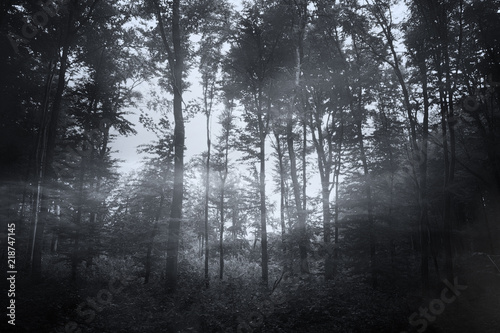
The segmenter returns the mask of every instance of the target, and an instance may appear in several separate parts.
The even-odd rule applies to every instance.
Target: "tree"
[[[429,204],[427,182],[429,127],[429,114],[430,108],[428,82],[426,47],[425,39],[421,39],[422,30],[426,28],[422,26],[411,27],[409,26],[406,31],[406,43],[408,48],[413,56],[411,60],[418,69],[417,74],[418,81],[421,82],[422,88],[423,112],[422,132],[420,148],[419,162],[419,189],[420,219],[419,223],[420,233],[421,261],[420,265],[421,269],[422,291],[425,294],[429,288],[428,264],[429,250],[428,238],[429,228]],[[408,20],[408,25],[411,24],[412,20]]]
[[[214,98],[215,96],[215,86],[217,77],[218,65],[217,61],[213,55],[209,54],[204,54],[204,58],[202,55],[201,67],[200,70],[202,74],[203,104],[203,110],[206,116],[206,125],[207,149],[205,183],[205,206],[204,210],[205,214],[205,272],[206,288],[209,284],[208,266],[209,260],[208,233],[208,229],[209,219],[208,215],[209,205],[210,170],[211,146],[211,141],[210,122]]]
[[[289,28],[292,30],[289,37],[291,39],[295,55],[294,70],[291,71],[294,79],[290,95],[290,102],[287,114],[286,131],[288,153],[290,160],[290,176],[292,180],[292,184],[295,202],[298,223],[299,241],[300,265],[300,272],[309,274],[309,267],[307,259],[307,248],[308,238],[306,228],[307,213],[306,206],[306,191],[305,193],[306,179],[305,173],[306,163],[305,159],[306,153],[306,123],[307,115],[305,114],[306,110],[302,110],[303,113],[302,118],[304,143],[302,165],[303,163],[303,185],[302,198],[301,200],[300,186],[297,174],[297,162],[294,146],[295,136],[294,134],[293,117],[296,105],[296,98],[299,93],[301,82],[303,57],[304,53],[303,46],[307,23],[308,15],[308,1],[301,1],[290,8],[290,11],[294,14],[292,23]],[[296,25],[292,24],[297,20]]]
[[[220,258],[219,277],[222,281],[223,278],[224,266],[224,248],[223,244],[224,236],[224,227],[226,212],[226,205],[225,201],[226,197],[226,183],[229,172],[229,154],[230,150],[233,145],[233,133],[235,128],[231,102],[229,102],[226,108],[219,117],[219,123],[221,126],[221,133],[215,148],[216,152],[214,170],[218,173],[219,195],[220,224],[219,245],[219,254]]]
[[[245,16],[239,21],[238,32],[235,37],[229,52],[225,69],[232,86],[225,86],[229,98],[235,97],[241,101],[245,109],[244,117],[247,132],[241,136],[241,146],[249,158],[257,158],[260,164],[259,172],[260,190],[260,220],[262,264],[262,281],[266,286],[268,282],[267,220],[266,189],[265,173],[266,169],[266,139],[269,133],[272,109],[272,102],[275,89],[274,80],[279,71],[279,62],[285,57],[286,51],[279,47],[282,36],[282,30],[283,14],[275,3],[264,4],[260,2],[246,5],[244,12]]]
[[[147,198],[139,200],[147,200],[147,205],[151,205],[151,201],[157,201],[159,204],[154,204],[142,214],[148,215],[147,220],[152,221],[153,226],[150,231],[150,235],[147,244],[147,251],[145,261],[145,278],[144,283],[147,284],[151,273],[152,261],[152,254],[154,247],[155,238],[159,232],[161,222],[165,213],[169,207],[168,203],[173,195],[173,161],[174,141],[170,123],[167,112],[164,105],[159,101],[151,106],[155,109],[160,109],[161,117],[158,123],[154,122],[152,118],[144,114],[141,115],[140,120],[149,130],[154,132],[157,137],[157,141],[142,148],[142,152],[153,154],[154,157],[147,159],[141,177],[142,184],[139,184],[139,196],[145,192]]]
[[[144,17],[148,18],[155,17],[156,27],[151,31],[142,31],[149,39],[149,45],[155,54],[160,49],[161,53],[159,58],[168,62],[167,77],[165,88],[173,94],[174,134],[174,191],[169,223],[169,231],[167,243],[166,284],[167,293],[171,293],[175,291],[177,283],[179,242],[183,201],[184,148],[185,137],[183,107],[183,100],[182,95],[187,85],[185,78],[194,54],[189,48],[189,35],[203,31],[203,27],[211,25],[217,28],[224,26],[228,19],[227,5],[222,1],[210,0],[194,3],[182,3],[177,0],[170,2],[156,0],[151,3],[145,2],[141,8]],[[160,36],[160,48],[158,44],[157,36]]]
[[[48,99],[45,103],[44,116],[39,133],[37,145],[37,167],[36,171],[38,187],[36,197],[35,212],[33,216],[32,228],[33,240],[31,247],[31,271],[33,279],[36,281],[41,279],[41,265],[43,238],[45,225],[49,212],[49,204],[47,196],[42,193],[50,187],[50,179],[56,178],[52,169],[54,157],[58,124],[60,120],[61,105],[66,84],[66,74],[68,67],[68,59],[71,45],[79,29],[87,23],[92,16],[96,2],[90,5],[88,14],[85,17],[78,7],[76,1],[70,1],[65,8],[64,24],[61,28],[62,40],[58,46],[61,51],[61,56],[59,60],[59,64],[56,89],[53,99],[50,104],[50,110]]]
[[[306,106],[309,111],[308,123],[317,155],[317,163],[321,184],[321,194],[323,225],[323,241],[326,248],[325,269],[325,279],[333,279],[334,269],[333,256],[338,254],[338,223],[339,210],[338,199],[339,177],[342,164],[341,159],[343,145],[344,109],[346,109],[347,100],[345,96],[345,88],[342,84],[341,70],[345,69],[343,62],[339,60],[340,56],[338,50],[342,42],[339,38],[337,25],[338,12],[330,11],[320,6],[316,12],[313,28],[309,31],[307,41],[309,48],[305,55],[303,92]],[[331,244],[332,224],[331,193],[335,187],[335,199],[334,216],[335,222],[334,245]],[[326,68],[330,75],[322,75]],[[319,15],[326,11],[329,15]],[[323,48],[322,45],[329,45]]]
[[[185,53],[185,49],[182,44],[181,28],[180,23],[180,0],[175,0],[167,7],[171,13],[171,43],[167,36],[168,31],[165,27],[163,13],[167,10],[159,1],[155,1],[154,6],[159,33],[166,53],[169,66],[169,80],[174,97],[173,104],[173,109],[175,125],[174,130],[174,177],[173,194],[168,232],[167,247],[166,280],[166,288],[169,293],[175,292],[177,281],[179,237],[182,214],[184,163],[183,165],[185,133],[182,104],[183,78],[185,67],[184,61]]]
[[[208,230],[209,219],[208,215],[209,207],[210,167],[211,149],[211,131],[210,133],[211,124],[210,120],[214,102],[217,95],[218,83],[217,83],[221,59],[221,49],[225,33],[219,29],[217,25],[209,25],[202,28],[202,37],[199,50],[200,58],[199,70],[202,77],[203,103],[203,112],[206,118],[207,148],[205,190],[205,244],[208,244]],[[206,285],[208,288],[209,282],[208,270],[209,256],[209,247],[205,246],[205,275]],[[222,280],[222,265],[223,261],[222,252],[222,231],[221,233],[220,249],[221,251],[221,267],[220,276]]]
[[[28,260],[34,281],[41,278],[41,262],[46,226],[53,227],[58,219],[53,214],[63,206],[52,201],[60,195],[62,165],[60,156],[69,152],[60,153],[60,149],[66,139],[67,131],[61,124],[68,124],[68,120],[73,116],[71,107],[76,104],[73,99],[77,93],[69,88],[74,81],[68,79],[68,72],[81,64],[81,73],[85,78],[90,70],[98,69],[96,58],[92,64],[91,56],[95,56],[92,43],[86,39],[88,35],[101,40],[110,37],[113,30],[116,38],[122,38],[124,18],[117,15],[117,5],[91,1],[80,3],[70,1],[56,6],[43,4],[40,6],[29,3],[16,7],[7,7],[7,11],[13,11],[13,18],[21,23],[26,15],[31,15],[38,27],[26,21],[20,30],[26,32],[24,28],[30,26],[29,40],[17,38],[11,41],[16,54],[7,54],[10,63],[30,58],[35,70],[38,84],[42,82],[39,93],[33,95],[22,114],[29,110],[33,111],[32,118],[33,151],[28,163],[30,164],[26,177],[27,183],[32,182],[32,222],[30,228],[28,246]],[[79,148],[85,143],[88,150],[99,149],[99,154],[95,154],[102,164],[102,169],[109,168],[111,163],[108,158],[109,125],[119,126],[119,109],[129,102],[132,95],[119,85],[127,79],[132,77],[132,73],[123,73],[124,80],[114,77],[108,91],[96,83],[93,100],[94,105],[84,105],[86,111],[106,110],[111,121],[98,127],[102,114],[89,114],[85,124],[79,122],[77,126],[84,134],[79,137],[73,136],[72,140],[76,139],[75,146]],[[101,126],[103,137],[89,139],[87,131],[92,131],[98,137]],[[115,65],[113,72],[127,71]],[[20,78],[28,73],[20,68]],[[102,60],[106,52],[99,52]],[[70,152],[74,159],[78,152]],[[110,44],[111,52],[118,53]],[[45,77],[39,82],[38,74]],[[96,181],[92,186],[100,187]],[[46,29],[42,34],[41,27]],[[57,235],[53,233],[55,240]],[[124,51],[121,55],[126,56]]]
[[[286,220],[288,220],[288,229],[290,229],[289,203],[289,175],[290,171],[289,162],[286,156],[286,136],[285,119],[281,113],[277,112],[277,114],[273,115],[272,132],[273,130],[274,141],[271,141],[271,144],[275,150],[273,154],[277,160],[276,172],[279,178],[279,184],[275,187],[279,188],[280,198],[280,221],[283,250],[285,256],[290,247],[289,232],[287,232],[287,225]],[[285,262],[284,266],[284,270],[290,269]]]
[[[367,107],[373,100],[373,88],[374,86],[373,81],[378,70],[380,64],[367,54],[362,36],[359,32],[366,31],[369,22],[358,11],[359,7],[355,6],[346,10],[345,19],[350,20],[344,23],[344,38],[348,37],[350,40],[349,48],[344,50],[338,40],[336,44],[340,57],[347,69],[345,79],[347,83],[345,93],[347,97],[348,109],[350,111],[351,131],[352,138],[357,146],[356,152],[356,157],[361,164],[360,168],[362,172],[362,190],[364,194],[364,200],[360,202],[367,215],[362,219],[366,222],[366,228],[368,235],[368,240],[369,256],[371,275],[371,283],[373,288],[377,288],[376,247],[374,209],[372,190],[372,180],[370,176],[370,169],[368,157],[368,150],[365,144],[365,134],[363,128],[365,122],[368,114]]]

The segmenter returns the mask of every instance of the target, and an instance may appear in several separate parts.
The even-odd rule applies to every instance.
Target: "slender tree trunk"
[[[304,274],[310,274],[307,256],[307,252],[308,238],[306,226],[307,213],[306,208],[307,199],[306,194],[306,160],[307,138],[306,114],[303,115],[303,140],[302,171],[303,180],[302,189],[302,203],[296,163],[296,158],[294,146],[293,123],[293,117],[295,106],[295,100],[300,91],[300,84],[302,68],[303,50],[303,42],[307,20],[307,1],[302,1],[295,2],[298,15],[296,49],[295,85],[293,94],[290,103],[290,108],[287,120],[287,143],[290,161],[290,171],[296,208],[298,216],[298,226],[300,237],[299,243],[300,265],[300,272]]]
[[[445,267],[447,278],[452,279],[452,262],[451,239],[451,192],[450,194],[449,189],[451,178],[450,157],[447,120],[448,114],[448,97],[445,89],[443,86],[443,73],[442,66],[438,64],[438,68],[439,96],[440,104],[441,124],[444,166],[444,180],[443,184],[444,194],[443,217],[443,238],[445,257]],[[440,59],[443,57],[437,57]]]
[[[311,117],[311,132],[314,144],[316,148],[319,172],[322,190],[322,205],[323,227],[323,241],[326,249],[325,260],[325,279],[328,280],[333,278],[334,274],[334,265],[331,248],[331,224],[330,201],[330,196],[331,190],[330,186],[331,168],[333,160],[333,154],[332,149],[331,136],[327,137],[329,150],[328,151],[328,159],[325,150],[325,139],[322,127],[323,123],[321,120],[323,113],[319,110],[317,105],[316,110],[317,114],[315,117]]]
[[[394,229],[393,217],[394,201],[394,185],[395,169],[394,164],[393,149],[391,143],[389,139],[391,134],[389,128],[389,120],[384,110],[382,108],[381,113],[385,135],[385,148],[388,153],[390,173],[389,198],[389,205],[387,211],[387,218],[390,230]],[[396,253],[395,248],[395,242],[394,237],[392,233],[390,233],[389,238],[389,249],[391,260],[391,268],[392,274],[394,277],[396,272],[395,261],[395,257]]]
[[[41,148],[41,152],[39,162],[39,170],[37,170],[39,177],[38,194],[36,197],[38,201],[36,207],[40,207],[41,217],[36,216],[33,231],[34,236],[33,239],[31,261],[31,271],[33,280],[38,282],[41,278],[41,262],[43,246],[43,238],[46,219],[48,218],[49,204],[47,196],[42,192],[49,187],[49,179],[54,176],[51,171],[54,154],[57,130],[63,94],[66,84],[66,74],[68,62],[70,39],[71,39],[74,10],[76,5],[75,1],[71,1],[68,5],[69,13],[62,49],[62,55],[60,61],[57,86],[51,110],[48,114],[47,124],[42,124],[41,131],[42,135]],[[36,210],[34,215],[38,215],[38,210]]]
[[[229,168],[229,156],[228,158],[229,152],[229,138],[231,129],[229,125],[227,131],[225,134],[224,157],[224,169],[221,178],[221,185],[220,208],[221,212],[220,213],[221,224],[220,225],[220,279],[223,280],[224,264],[224,258],[223,237],[224,233],[225,213],[225,186],[228,174]]]
[[[174,94],[174,119],[175,123],[174,130],[174,180],[170,219],[168,227],[167,248],[166,273],[166,289],[169,294],[176,292],[178,277],[178,253],[183,201],[184,153],[185,132],[182,105],[183,71],[183,50],[181,44],[180,17],[180,0],[172,0],[172,27],[173,49],[173,59],[169,62],[174,65],[171,69],[172,75],[172,83]]]
[[[330,189],[329,178],[326,178],[326,174],[321,181],[322,191],[322,204],[323,226],[323,240],[325,244],[329,244],[331,240],[331,224],[330,203],[330,199],[329,201],[330,193]]]
[[[208,244],[208,233],[209,215],[208,217],[209,209],[209,198],[210,176],[210,163],[211,151],[210,128],[210,113],[207,108],[207,104],[205,99],[206,123],[207,156],[206,163],[205,196],[204,216],[205,214],[204,227],[204,233],[205,243]],[[205,287],[208,288],[209,286],[209,249],[207,245],[205,248],[204,269]]]
[[[303,125],[303,136],[302,159],[302,176],[303,180],[302,189],[302,203],[303,219],[301,228],[303,232],[302,237],[302,248],[299,247],[301,255],[301,270],[305,273],[309,273],[309,267],[307,259],[307,251],[308,239],[306,226],[307,222],[307,175],[306,171],[307,167],[306,159],[307,155],[307,130],[306,117],[304,114]]]
[[[339,154],[339,159],[338,159],[335,171],[335,176],[334,174],[335,180],[334,179],[335,185],[335,201],[334,224],[335,228],[334,243],[335,244],[334,251],[334,259],[338,259],[339,253],[339,203],[338,205],[339,199],[339,179],[341,164],[340,151]]]
[[[266,164],[265,161],[265,133],[263,136],[261,133],[260,146],[260,175],[259,173],[260,181],[260,197],[261,227],[261,236],[262,258],[262,281],[265,286],[269,285],[268,284],[268,260],[267,237],[267,226],[266,217],[267,213],[266,200],[265,175]],[[259,115],[259,122],[262,124],[259,127],[263,129],[263,122],[262,117],[263,116]]]
[[[427,186],[427,162],[428,158],[429,114],[429,101],[427,81],[427,70],[425,61],[421,61],[419,66],[422,79],[422,86],[424,105],[424,114],[422,128],[422,138],[420,160],[419,170],[420,174],[420,189],[419,193],[420,199],[420,224],[419,222],[420,232],[421,258],[421,268],[422,294],[424,295],[428,292],[429,288],[428,260],[429,254],[429,226],[428,209]]]
[[[27,267],[32,270],[34,252],[34,248],[35,236],[38,223],[40,216],[40,206],[42,191],[41,183],[42,173],[41,167],[38,165],[36,165],[35,185],[32,191],[31,198],[31,219],[29,237],[27,252],[27,257],[29,258]],[[37,148],[37,154],[38,152],[42,153],[42,149]]]
[[[307,124],[306,117],[304,114],[303,121],[303,137],[302,158],[302,183],[303,181],[302,188],[302,206],[305,214],[306,214],[307,208],[307,172],[306,174],[307,166],[306,160],[307,156]]]
[[[285,214],[285,172],[283,160],[284,157],[281,145],[281,139],[279,133],[275,129],[274,134],[276,142],[276,150],[278,157],[279,168],[280,176],[280,221],[282,238],[283,250],[285,256],[287,251],[286,244],[286,237]]]
[[[152,263],[152,251],[154,247],[154,239],[157,233],[159,221],[161,217],[164,203],[165,196],[163,190],[162,191],[158,208],[155,218],[152,231],[151,232],[146,255],[145,272],[145,277],[144,284],[149,283],[150,276]]]
[[[287,122],[287,143],[290,162],[290,172],[292,183],[298,220],[298,228],[300,236],[299,244],[300,262],[300,269],[301,273],[309,273],[307,258],[307,245],[305,241],[307,236],[306,233],[306,216],[304,207],[302,206],[303,202],[301,199],[300,187],[297,174],[296,157],[294,146],[294,137],[292,119],[292,103],[291,106],[288,117]]]
[[[202,258],[204,254],[204,235],[202,232],[199,236],[199,257]]]
[[[453,214],[452,210],[453,200],[450,188],[454,182],[456,159],[456,143],[454,126],[456,122],[454,118],[454,109],[453,92],[451,86],[451,70],[449,62],[450,61],[448,51],[448,34],[446,30],[444,40],[445,41],[444,50],[446,76],[447,104],[447,115],[446,122],[448,126],[449,138],[449,150],[450,154],[447,186],[445,188],[445,212],[444,229],[445,261],[445,270],[447,278],[450,282],[454,277],[453,258],[453,242],[452,238],[453,224]]]
[[[78,203],[77,212],[75,220],[75,225],[76,225],[74,245],[72,257],[71,277],[71,281],[76,281],[77,273],[77,269],[80,257],[80,248],[79,246],[82,223],[83,206],[85,198],[84,197],[84,186],[85,164],[85,157],[82,157],[80,169],[79,185],[78,196]]]
[[[223,239],[224,229],[224,212],[225,214],[224,205],[224,184],[222,184],[221,194],[220,199],[220,233],[219,246],[220,262],[219,279],[221,280],[223,279],[224,263]]]
[[[365,190],[367,202],[368,223],[369,241],[370,262],[371,270],[372,287],[377,288],[377,274],[375,266],[375,253],[376,255],[375,242],[374,227],[373,208],[372,193],[368,166],[365,147],[364,146],[364,137],[362,131],[362,89],[360,86],[359,91],[356,122],[357,135],[361,159],[365,181]]]
[[[342,149],[344,133],[344,115],[341,109],[341,118],[338,139],[336,152],[337,156],[337,159],[335,163],[334,172],[335,194],[335,211],[334,213],[335,219],[334,223],[335,227],[335,236],[334,245],[335,243],[334,252],[334,259],[338,259],[339,249],[339,204],[338,206],[339,198],[339,178],[340,172],[342,165]]]
[[[404,99],[404,104],[407,114],[410,130],[410,136],[412,151],[412,155],[415,160],[419,162],[420,180],[419,188],[420,204],[420,226],[421,260],[421,275],[423,287],[423,293],[427,292],[429,284],[428,277],[428,224],[427,207],[425,194],[426,188],[422,189],[422,185],[426,186],[426,165],[426,156],[424,162],[422,154],[427,154],[428,118],[428,100],[424,95],[424,104],[426,104],[424,112],[424,118],[427,117],[427,120],[424,119],[424,123],[423,144],[425,147],[419,148],[417,142],[416,125],[417,121],[412,114],[412,108],[410,104],[409,92],[403,75],[400,68],[400,60],[397,54],[394,42],[394,37],[391,31],[391,27],[388,23],[387,18],[379,17],[376,19],[383,31],[388,43],[392,57],[393,63],[387,61],[393,68],[402,90]],[[424,76],[424,81],[426,80],[425,65],[424,61],[421,71]],[[427,95],[427,87],[425,81],[424,94]],[[414,164],[412,163],[412,169]]]
[[[325,261],[325,280],[330,280],[334,278],[335,270],[333,254],[331,240],[331,224],[330,201],[330,186],[329,182],[322,181],[322,202],[323,220],[324,238],[323,240],[326,248]]]

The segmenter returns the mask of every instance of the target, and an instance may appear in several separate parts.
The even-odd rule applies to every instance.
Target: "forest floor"
[[[454,300],[440,309],[439,302],[434,301],[437,314],[426,321],[429,325],[424,329],[422,322],[413,328],[408,322],[408,318],[421,307],[427,309],[433,299],[440,299],[444,284],[437,285],[432,297],[423,298],[418,296],[418,292],[408,293],[404,287],[405,281],[395,281],[373,290],[360,276],[338,276],[332,281],[302,280],[298,277],[291,277],[281,282],[271,295],[265,290],[242,278],[211,281],[210,289],[205,289],[203,281],[190,272],[181,273],[179,289],[173,298],[164,295],[161,278],[144,285],[140,279],[126,282],[126,286],[122,285],[119,279],[103,278],[72,284],[60,276],[52,276],[36,286],[20,278],[16,296],[16,324],[15,329],[4,320],[0,327],[0,332],[85,332],[98,333],[181,332],[402,332],[447,332],[468,333],[473,332],[500,333],[500,273],[490,259],[483,253],[461,258],[456,263],[456,273],[458,284],[462,286],[459,295],[455,297],[448,291],[445,296]],[[500,257],[496,257],[496,265],[500,267]]]

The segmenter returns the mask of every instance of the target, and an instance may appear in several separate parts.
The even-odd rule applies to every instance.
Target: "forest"
[[[111,333],[168,332],[500,332],[500,27],[500,0],[1,0],[0,11],[0,253],[2,314],[0,332],[107,332]],[[126,137],[139,137],[146,132],[156,139],[135,146],[141,167],[125,172],[116,143]]]

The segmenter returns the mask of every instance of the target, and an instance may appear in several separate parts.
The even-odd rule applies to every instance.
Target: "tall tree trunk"
[[[266,136],[265,131],[263,135],[264,126],[264,122],[261,115],[259,115],[259,126],[261,134],[260,143],[260,171],[259,175],[260,181],[260,205],[261,239],[262,265],[262,281],[265,286],[269,285],[268,284],[268,260],[267,237],[267,223],[266,219],[267,213],[266,200],[265,173],[266,167],[265,158],[265,148]]]
[[[307,137],[306,114],[303,115],[303,140],[302,171],[303,178],[302,191],[302,202],[301,196],[296,163],[296,158],[294,146],[293,123],[293,117],[295,106],[295,100],[300,90],[300,82],[302,73],[303,43],[307,21],[307,10],[308,0],[302,0],[295,3],[297,7],[295,8],[298,12],[297,35],[295,55],[296,64],[295,71],[295,84],[290,103],[290,108],[287,119],[287,143],[290,161],[290,171],[296,208],[298,216],[299,242],[300,266],[300,272],[304,274],[309,274],[309,267],[307,257],[307,251],[308,239],[306,227],[306,220],[307,216],[306,205],[307,201],[306,194],[306,159]]]
[[[81,161],[79,181],[78,200],[77,215],[76,213],[75,223],[76,227],[75,231],[75,235],[74,246],[71,261],[72,264],[71,269],[71,281],[76,281],[77,273],[77,269],[79,261],[80,255],[80,249],[79,245],[82,225],[82,218],[84,201],[85,201],[84,195],[84,191],[85,161],[85,157],[83,156]]]
[[[420,231],[421,259],[421,267],[422,293],[424,295],[428,292],[429,288],[428,260],[429,254],[429,224],[428,209],[427,186],[427,164],[428,156],[429,116],[429,101],[427,81],[427,70],[425,60],[421,60],[419,65],[420,73],[422,77],[422,89],[424,104],[424,114],[422,128],[422,138],[420,160],[419,170],[420,176],[420,189],[419,194],[420,200],[420,221],[419,225]]]
[[[166,275],[166,287],[167,293],[172,293],[176,291],[178,276],[178,253],[183,200],[184,152],[185,133],[182,106],[182,86],[183,62],[183,51],[181,47],[180,16],[180,0],[172,0],[172,26],[173,48],[174,58],[172,72],[172,79],[174,94],[174,119],[175,123],[174,132],[174,175],[173,196],[170,219],[168,227],[167,248]]]
[[[283,249],[284,254],[286,255],[287,248],[286,247],[286,237],[285,214],[285,172],[283,160],[284,156],[283,155],[283,151],[281,145],[281,139],[279,133],[275,128],[274,133],[276,142],[276,146],[275,146],[278,159],[279,166],[280,180],[280,220],[281,230]]]
[[[444,43],[444,50],[446,78],[447,102],[447,113],[446,122],[448,126],[449,138],[449,150],[450,154],[447,186],[445,186],[445,213],[444,228],[445,262],[445,270],[447,278],[450,282],[454,277],[453,258],[453,242],[452,238],[453,224],[453,214],[452,210],[453,200],[450,188],[454,182],[456,159],[456,143],[454,126],[456,122],[454,112],[453,90],[451,84],[451,74],[450,61],[448,49],[448,32],[445,30]]]
[[[224,157],[224,169],[222,173],[221,180],[220,210],[220,221],[221,219],[220,228],[220,277],[221,281],[223,279],[224,263],[224,254],[223,241],[225,217],[225,186],[228,174],[229,167],[228,162],[229,164],[229,156],[228,158],[229,150],[229,146],[230,126],[229,126],[225,134]]]
[[[385,138],[385,145],[384,149],[386,149],[388,153],[388,158],[390,173],[389,196],[389,205],[387,211],[387,217],[388,223],[390,230],[394,230],[394,220],[393,216],[394,202],[394,190],[395,166],[394,161],[393,148],[389,139],[391,135],[389,127],[389,119],[386,114],[382,108],[381,115]],[[390,233],[388,245],[390,254],[391,262],[391,268],[392,276],[395,276],[396,271],[395,262],[395,257],[396,253],[395,248],[395,242],[393,233]]]
[[[47,130],[47,124],[49,120],[49,106],[50,92],[52,88],[53,79],[54,75],[53,62],[51,59],[48,66],[48,73],[45,85],[44,99],[42,105],[42,115],[39,129],[35,144],[36,148],[34,153],[35,155],[33,159],[35,172],[34,179],[36,185],[33,189],[31,195],[31,219],[27,252],[27,256],[29,259],[27,263],[32,270],[35,235],[38,224],[42,191],[42,179],[44,174],[43,165],[46,158]]]
[[[220,199],[220,229],[219,250],[220,257],[219,272],[219,279],[221,280],[223,279],[224,263],[223,239],[224,229],[224,212],[225,214],[224,205],[224,184],[222,184],[221,194]]]
[[[47,191],[50,185],[50,179],[53,175],[49,173],[53,160],[58,119],[59,117],[60,105],[65,84],[64,78],[65,76],[68,47],[64,47],[59,73],[59,78],[57,91],[52,109],[48,114],[48,118],[47,123],[42,125],[38,170],[37,169],[38,179],[37,194],[35,198],[33,232],[31,251],[31,271],[33,280],[38,282],[41,278],[41,262],[43,247],[43,239],[46,220],[49,214],[49,207],[50,203],[47,195]]]
[[[316,107],[316,113],[314,117],[311,117],[311,133],[317,154],[318,168],[320,176],[321,185],[323,226],[323,240],[326,252],[325,257],[325,279],[328,280],[332,279],[334,275],[334,268],[332,248],[331,243],[331,224],[330,201],[331,188],[330,185],[331,169],[333,162],[332,139],[331,134],[325,138],[322,128],[323,122],[322,123],[323,112],[319,108],[319,104]],[[328,141],[328,158],[325,149],[325,139]]]
[[[374,227],[373,208],[372,193],[368,166],[365,147],[364,144],[364,137],[362,131],[362,96],[363,90],[360,86],[359,90],[358,103],[356,114],[356,127],[358,142],[360,153],[360,158],[362,163],[365,186],[365,193],[367,201],[368,224],[369,240],[370,265],[371,271],[371,281],[373,289],[377,287],[377,275],[375,261],[375,253],[376,255],[375,242]]]
[[[41,131],[42,135],[41,150],[38,173],[39,177],[38,184],[38,194],[36,197],[38,201],[34,208],[40,207],[41,216],[35,218],[33,237],[31,269],[32,277],[35,282],[41,280],[41,262],[43,246],[43,239],[45,224],[48,215],[50,203],[47,195],[42,192],[50,186],[49,178],[54,176],[51,171],[53,161],[58,124],[63,94],[66,84],[66,74],[70,45],[70,41],[72,34],[72,30],[74,11],[77,5],[75,0],[68,3],[68,7],[69,13],[63,41],[58,78],[57,87],[51,109],[48,115],[47,123],[42,125]],[[38,210],[36,210],[34,215],[38,215]]]
[[[334,259],[338,259],[339,249],[339,204],[338,206],[339,198],[339,178],[340,172],[342,165],[342,149],[344,134],[344,114],[341,108],[341,118],[338,138],[336,150],[337,157],[334,168],[335,197],[335,209],[334,213],[335,219],[334,224],[335,228],[334,245]]]
[[[339,203],[338,205],[339,199],[339,178],[341,165],[341,161],[340,148],[338,154],[338,159],[337,164],[335,168],[334,176],[335,180],[334,179],[335,185],[335,197],[334,226],[335,226],[334,243],[335,245],[333,253],[334,255],[334,259],[338,259],[339,253]]]
[[[145,270],[145,277],[144,284],[149,283],[150,276],[152,263],[152,251],[154,247],[154,239],[156,235],[158,228],[159,220],[160,220],[163,208],[165,196],[163,190],[162,191],[158,208],[157,213],[155,217],[153,228],[151,232],[149,241],[146,255]]]
[[[303,135],[302,160],[302,206],[305,213],[307,210],[307,173],[306,175],[307,165],[306,161],[307,155],[307,126],[306,115],[304,115],[303,118]]]
[[[296,157],[294,145],[293,121],[292,116],[293,104],[291,104],[287,122],[287,143],[290,162],[290,171],[297,215],[298,229],[300,237],[299,243],[300,265],[300,269],[301,273],[309,273],[309,269],[307,259],[307,244],[305,240],[307,236],[306,231],[306,213],[301,200],[300,185],[298,179],[296,161]]]
[[[451,173],[450,151],[448,135],[448,127],[449,107],[447,89],[447,82],[443,83],[443,76],[448,75],[445,73],[443,74],[443,68],[441,64],[437,64],[437,72],[440,107],[443,154],[444,166],[444,177],[443,186],[444,194],[443,217],[443,241],[445,256],[445,269],[447,278],[452,279],[453,271],[452,261],[451,238],[452,219],[451,212],[452,205],[451,198],[451,194],[449,190],[453,177]],[[437,58],[442,60],[445,56],[443,50],[438,50]],[[446,71],[447,66],[445,66],[444,71]]]
[[[208,244],[208,231],[209,215],[208,217],[209,209],[209,198],[210,176],[210,163],[211,151],[210,128],[210,113],[207,107],[207,102],[205,97],[206,124],[207,155],[206,164],[205,185],[204,222],[204,234],[205,244]],[[205,287],[208,288],[209,286],[209,248],[208,246],[205,247],[204,270]]]

